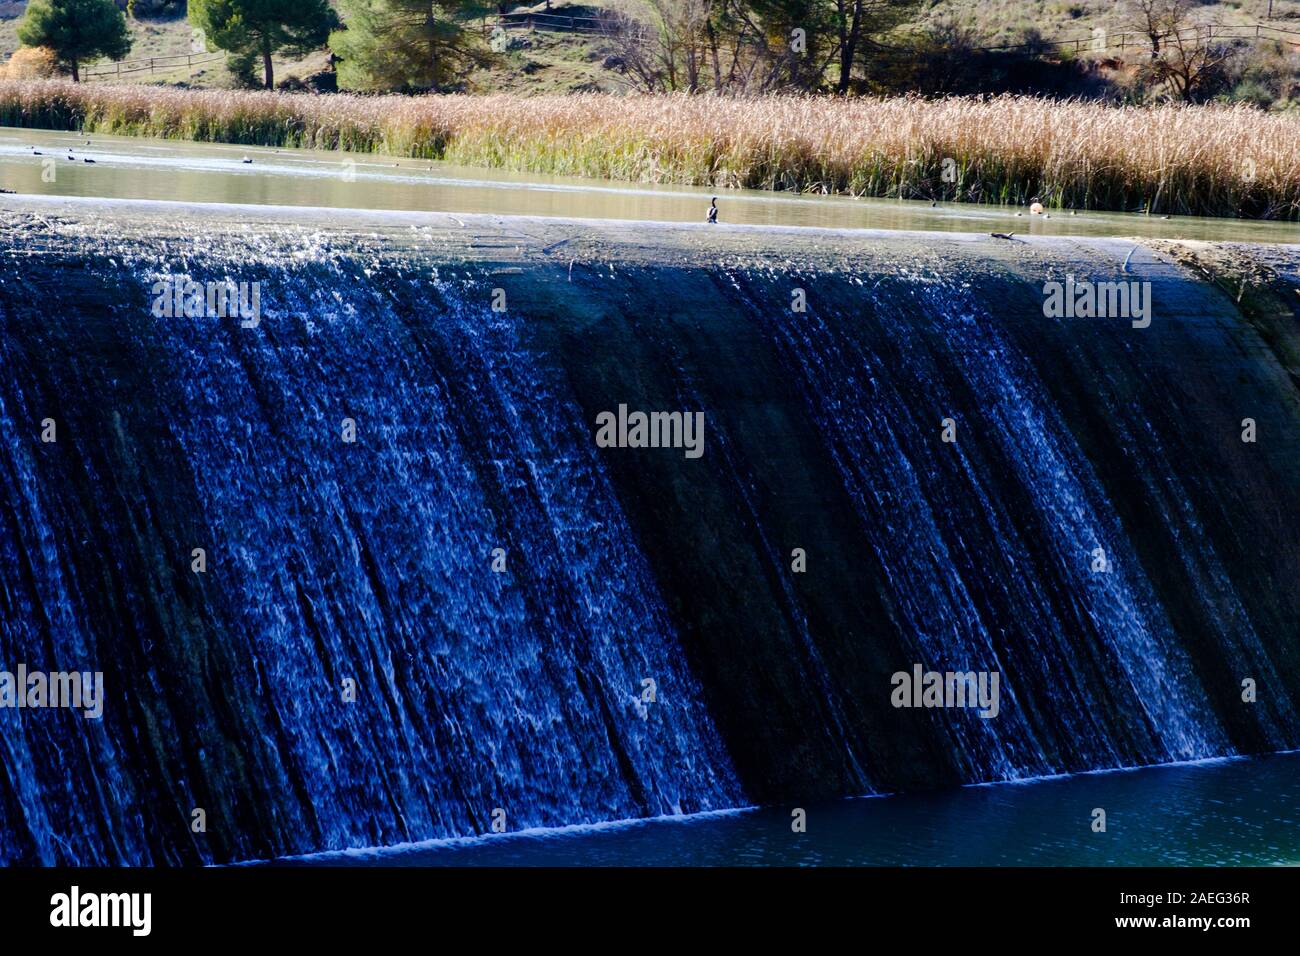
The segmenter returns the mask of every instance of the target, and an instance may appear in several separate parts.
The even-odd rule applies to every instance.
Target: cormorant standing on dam
[[[711,224],[717,224],[718,209],[716,203],[717,202],[716,197],[713,197],[707,215],[707,222]]]

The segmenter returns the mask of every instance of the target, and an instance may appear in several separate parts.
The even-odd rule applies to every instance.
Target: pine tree
[[[339,24],[337,17],[327,0],[189,0],[189,21],[203,31],[206,42],[212,47],[227,51],[247,60],[261,58],[265,89],[272,89],[274,84],[272,54],[283,51],[300,56],[325,46],[330,30]]]
[[[54,51],[60,65],[69,70],[74,81],[80,81],[79,69],[81,64],[102,57],[121,59],[129,53],[132,42],[124,16],[112,0],[32,0],[17,28],[17,39],[25,47],[45,47]]]
[[[346,27],[330,35],[329,46],[337,57],[339,88],[358,90],[433,90],[444,88],[484,61],[484,54],[474,35],[462,27],[457,18],[480,12],[472,0],[340,0]]]

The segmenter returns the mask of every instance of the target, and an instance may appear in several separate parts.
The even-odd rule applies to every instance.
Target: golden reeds
[[[1300,118],[1238,106],[1115,107],[1080,101],[1060,102],[1030,97],[842,99],[802,96],[747,98],[676,96],[362,96],[190,90],[33,80],[0,82],[0,124],[258,145],[291,146],[384,153],[535,172],[651,182],[997,202],[1025,202],[1035,196],[1049,206],[1300,219]]]

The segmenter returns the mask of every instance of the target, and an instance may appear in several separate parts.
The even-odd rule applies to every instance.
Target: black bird
[[[717,224],[718,210],[716,197],[713,197],[711,203],[707,216],[707,222],[713,224]]]

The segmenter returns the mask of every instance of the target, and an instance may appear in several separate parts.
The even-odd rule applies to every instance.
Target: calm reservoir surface
[[[792,833],[790,808],[768,808],[439,842],[395,848],[328,853],[281,862],[292,864],[398,866],[443,865],[484,866],[820,865],[1059,866],[1294,865],[1300,863],[1300,752],[1270,756],[1077,775],[1006,784],[972,786],[942,792],[856,799],[807,807],[807,833]],[[1092,832],[1093,809],[1106,809],[1106,833]]]
[[[623,183],[462,167],[427,161],[373,155],[169,141],[0,127],[0,187],[20,193],[197,202],[430,211],[679,222],[704,221],[712,189]],[[721,222],[770,225],[1094,236],[1123,236],[1269,242],[1300,242],[1300,225],[1186,217],[1159,218],[1135,214],[1051,211],[1048,218],[1030,216],[1024,208],[779,194],[761,191],[727,190],[720,195]]]

